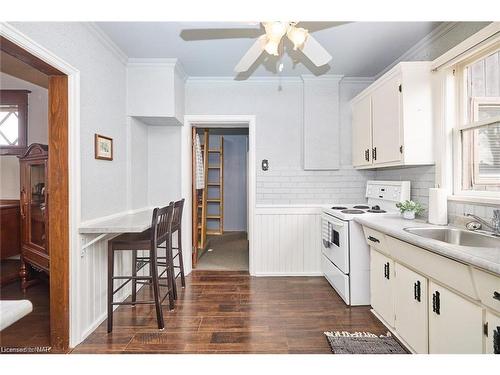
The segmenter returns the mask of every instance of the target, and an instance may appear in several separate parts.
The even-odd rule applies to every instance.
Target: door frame
[[[49,85],[49,147],[51,146],[52,159],[49,153],[49,181],[58,181],[54,185],[60,188],[51,190],[50,208],[58,214],[53,216],[49,224],[50,248],[57,250],[57,257],[51,258],[50,267],[51,275],[50,294],[51,346],[54,352],[65,352],[77,343],[78,313],[78,256],[79,250],[78,229],[80,221],[80,111],[80,72],[69,64],[6,22],[0,22],[0,35],[19,47],[20,56],[16,56],[39,70],[41,66],[50,66],[61,73],[57,75],[51,75]]]
[[[186,274],[192,271],[192,202],[192,134],[191,130],[193,126],[205,128],[248,128],[248,137],[249,141],[247,182],[248,186],[248,218],[249,262],[249,271],[250,275],[254,275],[254,263],[253,259],[254,237],[254,223],[256,199],[256,115],[184,115],[184,124],[181,130],[181,191],[182,195],[186,200],[185,206],[190,208],[184,211],[183,220],[183,226],[184,230],[188,235],[183,236],[183,243],[185,266]]]

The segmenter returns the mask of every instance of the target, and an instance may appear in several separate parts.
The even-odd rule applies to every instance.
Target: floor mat
[[[352,333],[346,332],[332,331],[334,332],[324,332],[333,353],[336,354],[407,354],[406,350],[393,338],[389,332],[385,335],[378,336],[369,332],[356,332]]]

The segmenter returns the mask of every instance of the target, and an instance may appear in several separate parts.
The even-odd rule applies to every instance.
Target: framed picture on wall
[[[103,136],[95,133],[95,159],[108,160],[113,160],[113,139],[108,137]]]

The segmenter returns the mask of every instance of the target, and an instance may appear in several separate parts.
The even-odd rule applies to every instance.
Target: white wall
[[[148,206],[148,155],[149,149],[148,132],[149,126],[134,118],[129,117],[129,133],[128,140],[129,144],[128,148],[129,168],[128,176],[129,186],[129,202],[128,209],[135,210]]]
[[[123,211],[127,204],[127,178],[126,155],[127,150],[125,109],[126,101],[125,66],[109,49],[104,46],[93,32],[83,23],[56,22],[16,22],[11,24],[36,42],[37,42],[80,71],[80,119],[81,135],[80,139],[81,155],[81,219],[87,220]],[[94,136],[95,132],[114,139],[114,161],[95,160],[94,155]]]
[[[224,231],[247,231],[247,153],[248,135],[224,135]]]
[[[369,83],[365,80],[344,79],[340,85],[340,169],[336,171],[304,171],[302,163],[303,99],[303,81],[296,78],[281,79],[259,79],[244,81],[237,81],[221,79],[188,79],[186,86],[186,113],[191,115],[204,114],[243,114],[256,115],[257,204],[314,204],[323,203],[364,201],[364,191],[367,178],[373,177],[374,172],[353,170],[350,156],[351,142],[350,110],[348,101]],[[267,172],[260,169],[261,159],[268,159],[270,167]]]
[[[48,144],[48,90],[44,88],[4,73],[0,71],[0,89],[22,89],[31,91],[28,97],[28,145],[32,143],[39,143]],[[19,169],[19,162],[17,156],[0,156],[0,199],[19,199],[20,182]]]

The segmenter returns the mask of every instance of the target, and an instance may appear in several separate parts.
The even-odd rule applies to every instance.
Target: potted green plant
[[[405,219],[415,219],[415,215],[419,215],[425,211],[423,207],[420,203],[412,201],[413,200],[405,200],[407,201],[397,203],[396,206],[400,211]]]

